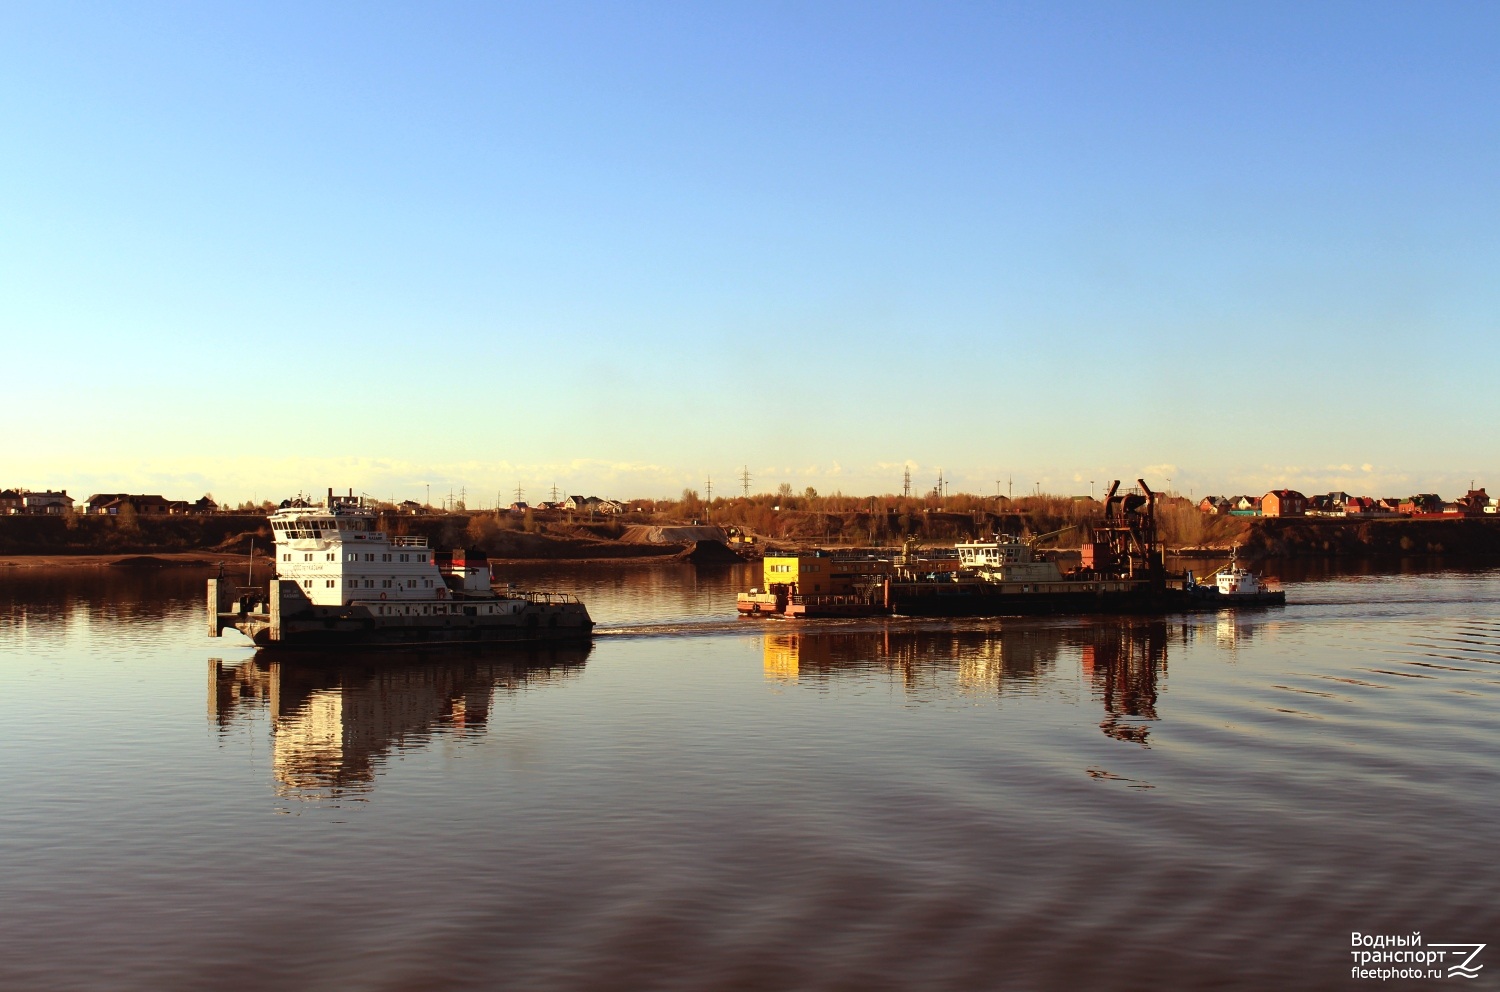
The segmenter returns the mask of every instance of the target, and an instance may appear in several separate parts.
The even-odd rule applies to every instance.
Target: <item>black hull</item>
[[[1186,591],[1178,589],[1154,590],[1144,589],[1121,592],[1000,593],[978,588],[960,587],[904,595],[893,589],[891,611],[894,615],[918,617],[983,617],[1051,615],[1122,614],[1160,615],[1200,608]]]
[[[472,645],[514,646],[521,648],[555,644],[586,644],[592,641],[591,630],[526,629],[510,627],[506,628],[452,629],[428,629],[394,628],[358,631],[354,630],[312,630],[300,632],[284,632],[280,640],[271,640],[269,630],[258,631],[252,638],[258,647],[268,650],[284,650],[394,647],[438,647]]]
[[[1215,587],[1200,587],[1192,591],[1196,609],[1220,609],[1286,605],[1285,591],[1271,591],[1249,594],[1222,594]]]

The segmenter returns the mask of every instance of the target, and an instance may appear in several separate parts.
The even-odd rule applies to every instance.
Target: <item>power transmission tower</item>
[[[519,503],[524,501],[524,491],[520,482],[518,482],[515,489],[516,502]]]
[[[552,501],[557,503],[558,493],[558,489],[554,481],[554,483],[551,488]]]
[[[707,477],[706,484],[706,502],[711,503],[712,497],[712,484],[711,475]]]
[[[911,474],[909,466],[904,469],[903,488],[903,498],[910,498],[911,480]]]
[[[743,469],[741,477],[743,496],[748,499],[751,479],[747,464]],[[1471,489],[1473,488],[1471,484]]]

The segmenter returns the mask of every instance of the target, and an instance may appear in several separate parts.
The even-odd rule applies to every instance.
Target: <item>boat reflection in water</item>
[[[334,799],[369,791],[388,752],[427,745],[432,739],[484,733],[495,692],[510,693],[532,686],[568,679],[580,672],[592,646],[586,643],[553,645],[527,652],[474,649],[472,655],[447,648],[440,651],[384,651],[361,655],[263,655],[233,666],[209,659],[209,715],[224,735],[238,726],[269,718],[272,768],[279,797],[301,799]]]
[[[1157,703],[1168,668],[1169,644],[1212,643],[1231,650],[1250,642],[1261,623],[1226,611],[1218,616],[1173,622],[1147,619],[1112,619],[1068,625],[1048,625],[1026,620],[978,629],[885,629],[832,633],[798,631],[765,635],[762,655],[766,679],[787,684],[840,676],[861,676],[882,669],[898,681],[906,692],[920,698],[946,695],[1036,695],[1054,693],[1077,699],[1087,692],[1104,708],[1101,730],[1110,737],[1149,747],[1150,724],[1158,720]]]

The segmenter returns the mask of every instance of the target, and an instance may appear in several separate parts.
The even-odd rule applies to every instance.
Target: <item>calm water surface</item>
[[[518,572],[519,585],[580,592],[602,627],[593,649],[510,654],[367,655],[278,661],[205,633],[201,573],[15,570],[0,583],[0,989],[939,989],[1362,988],[1383,983],[1350,979],[1350,933],[1422,933],[1426,942],[1493,942],[1470,989],[1500,987],[1500,571],[1306,572],[1284,610],[1166,620],[1038,619],[948,624],[870,621],[794,624],[734,620],[731,595],[754,581],[749,570],[621,567],[603,572],[551,565]]]

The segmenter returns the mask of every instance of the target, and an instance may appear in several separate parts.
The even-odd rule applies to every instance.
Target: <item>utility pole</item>
[[[751,479],[747,464],[743,469],[741,477],[743,496],[748,499]]]
[[[430,483],[426,483],[426,496],[425,505],[430,509]]]

